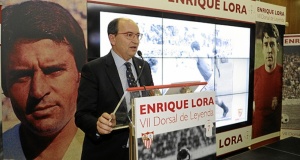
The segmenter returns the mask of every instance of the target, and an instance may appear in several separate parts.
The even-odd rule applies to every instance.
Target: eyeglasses
[[[124,33],[118,33],[115,35],[120,34],[124,34],[125,36],[128,40],[133,40],[136,36],[140,41],[142,38],[143,34],[139,33],[136,34],[131,32],[126,32]]]

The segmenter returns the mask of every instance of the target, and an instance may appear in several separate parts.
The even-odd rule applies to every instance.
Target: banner
[[[135,126],[136,148],[138,148],[137,155],[137,159],[177,159],[186,158],[195,159],[211,157],[213,160],[216,155],[215,116],[215,93],[210,91],[211,92],[203,92],[161,96],[151,97],[146,97],[135,99]]]
[[[150,0],[152,1],[146,0],[121,0],[123,1],[117,0],[88,0],[88,2],[107,4],[112,4],[126,6],[141,8],[153,10],[158,10],[178,13],[179,14],[186,14],[202,16],[221,19],[227,19],[239,21],[255,23],[255,1],[247,0],[249,1],[231,0]]]
[[[244,127],[232,130],[222,133],[217,134],[217,156],[221,155],[244,148],[246,148],[251,145],[251,126],[246,126],[248,127]]]
[[[286,19],[286,7],[276,5],[260,2],[256,2],[256,20],[257,22],[272,23],[276,24],[285,25]]]
[[[81,65],[85,63],[86,51],[86,1],[78,0],[65,1],[49,0],[40,1],[20,0],[4,0],[2,8],[2,26],[1,67],[1,86],[3,137],[3,159],[80,159],[84,134],[82,131],[76,127],[74,117],[76,109],[77,92],[80,76]]]
[[[282,41],[285,30],[285,23],[286,9],[283,7],[265,3],[257,2],[256,4],[257,8],[256,27],[255,53],[254,76],[254,96],[253,107],[252,130],[252,143],[251,147],[254,148],[279,140],[279,136],[281,116],[282,96],[282,59],[283,43]]]
[[[282,107],[281,130],[281,139],[283,139],[292,136],[300,137],[300,116],[299,118],[300,112],[300,74],[300,34],[284,34],[284,45],[283,64],[284,68],[283,69],[283,98]]]

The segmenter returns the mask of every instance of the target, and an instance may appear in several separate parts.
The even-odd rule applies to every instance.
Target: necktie
[[[132,74],[131,63],[129,62],[125,62],[126,68],[127,68],[126,73],[127,80],[129,88],[130,87],[137,87],[137,82],[135,80],[133,73]],[[131,92],[130,95],[131,96],[130,99],[132,100],[133,98],[140,97],[139,91],[135,91],[137,92]]]
[[[131,67],[131,63],[129,62],[125,62],[126,68],[127,68],[126,73],[127,80],[129,87],[136,87],[137,85],[135,81],[135,79],[133,75]]]

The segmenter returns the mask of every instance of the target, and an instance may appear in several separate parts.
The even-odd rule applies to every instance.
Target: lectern
[[[129,139],[130,155],[130,160],[151,159],[196,159],[209,157],[210,158],[216,157],[215,117],[215,91],[193,92],[197,87],[203,87],[208,83],[204,82],[186,82],[167,85],[148,86],[128,88],[125,94],[128,94],[134,92],[144,92],[143,95],[149,95],[144,97],[133,98],[131,111],[128,116],[129,124],[119,125],[115,128],[118,129],[129,127],[130,133]],[[160,94],[160,90],[167,90],[165,95]]]

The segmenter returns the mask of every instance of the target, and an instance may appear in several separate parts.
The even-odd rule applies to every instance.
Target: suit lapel
[[[142,74],[144,75],[142,76],[141,75],[138,81],[140,85],[141,86],[145,86],[146,84],[146,78],[147,78],[145,74],[144,74],[143,73],[145,73],[145,67],[143,72],[142,70],[143,66],[143,64],[144,62],[135,57],[133,57],[133,63],[134,63],[137,74],[138,77],[142,71]],[[142,96],[144,97],[149,95],[148,91],[142,91]]]
[[[140,61],[135,57],[132,58],[133,62],[133,63],[135,67],[137,74],[137,76],[139,76],[141,72],[142,66],[143,65],[142,61]],[[144,85],[144,80],[142,75],[138,81],[141,86]]]
[[[113,58],[111,52],[107,55],[106,56],[106,73],[108,76],[113,85],[118,93],[119,96],[122,97],[124,93],[123,90],[122,85],[118,72]],[[140,75],[143,64],[143,61],[138,59],[139,58],[133,57],[133,63],[135,67],[137,74],[137,76]],[[145,77],[141,76],[139,80],[138,79],[140,86],[146,85],[145,84]]]
[[[121,98],[124,92],[123,93],[122,83],[121,83],[119,75],[114,61],[111,53],[109,53],[106,58],[106,73],[108,76],[112,84],[115,88],[118,93],[118,94],[120,97]]]

